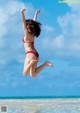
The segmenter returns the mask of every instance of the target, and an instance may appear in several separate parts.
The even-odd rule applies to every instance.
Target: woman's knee
[[[23,75],[26,76],[27,76],[27,75],[26,71],[23,71]]]
[[[36,75],[35,73],[31,73],[30,75],[33,79]]]
[[[27,73],[23,72],[23,75],[26,76],[26,74]]]

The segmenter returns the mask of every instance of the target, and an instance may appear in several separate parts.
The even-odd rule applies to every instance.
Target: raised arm
[[[24,33],[27,27],[26,26],[26,21],[25,17],[24,12],[26,9],[22,9],[21,12],[22,20],[23,27],[24,29]]]
[[[40,10],[37,10],[35,13],[34,19],[32,20],[36,21],[37,20],[37,16],[40,12]]]

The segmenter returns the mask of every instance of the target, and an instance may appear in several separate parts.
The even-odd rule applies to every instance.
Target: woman
[[[25,18],[24,11],[27,9],[22,9],[21,13],[22,17],[22,21],[24,30],[24,38],[23,36],[22,40],[24,43],[24,47],[26,52],[26,56],[24,66],[23,74],[24,76],[28,75],[29,71],[32,78],[33,77],[34,77],[40,73],[43,68],[47,66],[51,66],[52,68],[53,65],[47,61],[44,62],[41,66],[37,67],[37,64],[39,59],[39,55],[34,46],[35,37],[38,37],[40,35],[41,27],[40,29],[41,24],[38,22],[36,22],[37,15],[40,13],[40,10],[37,10],[36,12],[33,20],[31,19],[26,20]]]

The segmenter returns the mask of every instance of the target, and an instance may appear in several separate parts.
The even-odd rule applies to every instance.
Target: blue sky
[[[37,1],[31,0],[2,0],[4,1],[0,1],[0,95],[1,97],[8,96],[80,96],[80,33],[79,29],[80,31],[79,25],[80,27],[80,4],[62,4],[58,3],[58,0],[47,1],[35,0]],[[24,77],[22,73],[24,64],[25,54],[23,43],[21,42],[21,38],[24,36],[21,19],[21,9],[25,7],[27,10],[25,13],[26,18],[33,18],[36,10],[40,8],[41,12],[37,19],[38,21],[42,23],[42,31],[40,36],[37,40],[36,38],[35,46],[37,49],[40,55],[40,60],[38,66],[42,64],[45,60],[47,60],[53,63],[55,67],[55,68],[46,67],[37,77],[33,78],[31,78],[29,74],[27,77]]]

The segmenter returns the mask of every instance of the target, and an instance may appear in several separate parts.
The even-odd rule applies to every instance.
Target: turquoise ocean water
[[[80,113],[80,98],[4,98],[6,99],[1,98],[0,101],[0,113]]]

